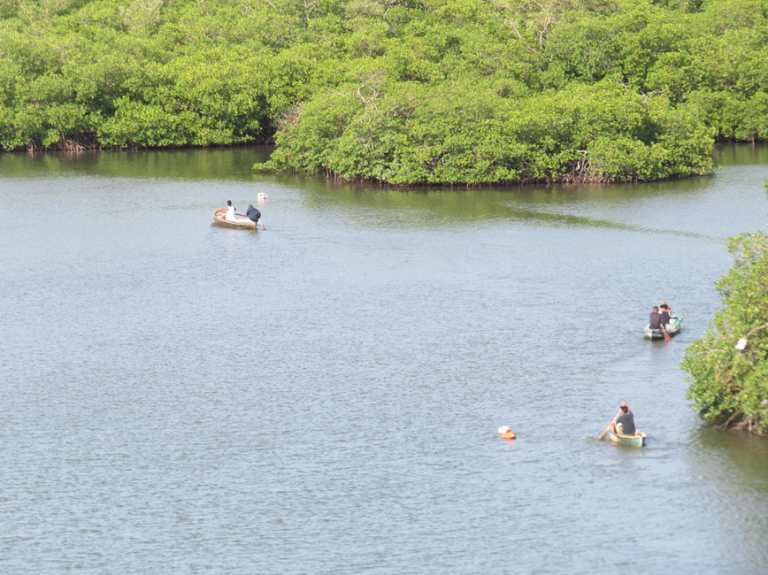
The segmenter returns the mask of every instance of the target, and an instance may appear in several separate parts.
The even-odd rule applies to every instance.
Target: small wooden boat
[[[256,223],[247,218],[237,216],[234,221],[225,219],[227,208],[219,208],[213,212],[213,219],[216,224],[231,228],[242,229],[247,229],[256,230]]]
[[[644,330],[644,337],[651,340],[664,339],[664,333],[660,330],[651,330],[649,325],[647,325]],[[673,318],[674,324],[668,330],[667,328],[667,333],[672,337],[678,334],[681,330],[681,326],[683,318],[681,315],[681,317]]]
[[[644,446],[647,435],[639,430],[636,430],[633,436],[615,434],[612,428],[609,432],[610,439],[613,443],[630,446],[639,447]]]

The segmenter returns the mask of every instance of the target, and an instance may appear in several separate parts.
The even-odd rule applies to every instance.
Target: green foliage
[[[703,339],[695,341],[686,351],[682,366],[690,375],[689,398],[701,417],[710,422],[725,426],[738,423],[760,433],[768,433],[768,236],[763,233],[747,233],[729,240],[728,249],[736,260],[731,271],[717,282],[724,306],[716,315]],[[743,351],[735,348],[740,338],[747,338],[747,344]]]
[[[712,139],[768,140],[768,0],[483,0],[0,0],[0,150],[96,145],[119,147],[238,144],[276,137],[280,150],[271,166],[284,169],[325,170],[351,178],[372,178],[395,182],[483,182],[537,179],[628,180],[680,176],[709,170]]]
[[[496,91],[480,86],[442,84],[439,90],[417,83],[386,82],[379,76],[360,86],[347,85],[334,92],[318,96],[300,108],[277,135],[278,148],[264,169],[290,169],[298,166],[307,170],[337,174],[345,178],[365,178],[395,183],[466,184],[520,181],[620,181],[645,180],[702,173],[711,169],[711,130],[702,123],[696,112],[683,106],[673,110],[663,96],[645,98],[610,81],[593,86],[573,85],[567,90],[551,94],[510,99],[500,98]]]

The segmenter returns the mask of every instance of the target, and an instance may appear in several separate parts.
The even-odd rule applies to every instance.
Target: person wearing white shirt
[[[227,209],[225,219],[229,221],[235,221],[235,211],[236,209],[232,204],[231,200],[227,200]]]

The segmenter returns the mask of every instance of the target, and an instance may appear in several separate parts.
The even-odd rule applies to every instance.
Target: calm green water
[[[701,335],[720,304],[712,283],[731,266],[723,245],[728,236],[765,229],[768,207],[762,182],[768,178],[768,149],[734,145],[718,151],[722,169],[713,177],[640,185],[462,189],[396,189],[254,173],[250,168],[268,149],[0,156],[0,421],[0,571],[6,573],[371,573],[378,574],[553,573],[766,573],[768,567],[768,440],[704,430],[687,405],[685,375],[678,368],[685,347]],[[643,450],[616,447],[597,439],[623,400],[629,403],[650,444]],[[262,210],[267,232],[229,230],[212,225],[211,212],[231,199],[241,212],[266,192]],[[684,318],[684,331],[669,345],[641,338],[650,307],[664,299]],[[513,444],[495,436],[499,425],[509,425],[519,436]]]

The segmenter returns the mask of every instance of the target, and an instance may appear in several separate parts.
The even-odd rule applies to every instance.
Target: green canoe
[[[609,430],[610,440],[614,443],[623,445],[639,447],[644,446],[647,436],[648,435],[636,429],[635,435],[631,436],[615,434],[613,430]]]

